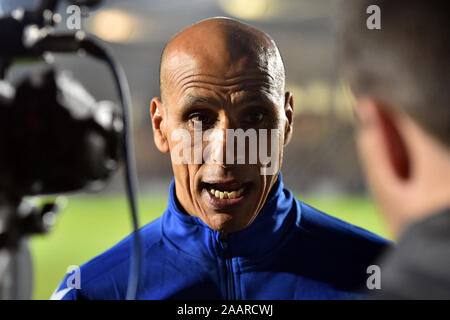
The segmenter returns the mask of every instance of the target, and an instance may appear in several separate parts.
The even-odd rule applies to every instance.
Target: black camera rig
[[[22,299],[30,297],[31,268],[26,239],[30,234],[48,232],[59,204],[51,202],[39,208],[23,200],[24,196],[56,194],[85,190],[98,191],[121,163],[125,164],[126,188],[133,221],[134,239],[127,299],[134,299],[137,292],[142,261],[136,201],[136,179],[130,113],[131,101],[127,81],[121,66],[116,62],[110,52],[96,39],[81,31],[64,33],[54,31],[55,13],[59,0],[41,0],[33,10],[17,10],[6,16],[0,17],[0,299]],[[97,101],[74,78],[63,72],[56,72],[52,68],[33,76],[29,75],[16,86],[11,85],[5,78],[8,70],[18,59],[42,60],[46,53],[76,53],[80,51],[109,65],[118,90],[121,108],[108,101]],[[100,0],[71,0],[71,4],[91,6],[98,4]]]

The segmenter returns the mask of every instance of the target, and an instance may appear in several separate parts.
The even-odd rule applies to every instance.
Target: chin
[[[239,231],[243,229],[248,225],[248,221],[245,223],[238,221],[236,221],[236,217],[228,213],[213,213],[214,217],[210,219],[208,225],[211,229],[222,232],[228,232],[226,233]]]

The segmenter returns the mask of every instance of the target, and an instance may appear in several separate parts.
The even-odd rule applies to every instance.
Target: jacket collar
[[[237,232],[229,233],[225,242],[220,240],[221,233],[208,227],[200,218],[184,214],[176,198],[174,179],[170,186],[168,206],[162,218],[162,227],[163,237],[179,250],[196,257],[201,258],[209,257],[216,258],[225,254],[230,257],[257,257],[269,252],[275,247],[286,237],[288,230],[296,220],[296,203],[290,191],[284,188],[281,172],[263,207],[250,226]]]

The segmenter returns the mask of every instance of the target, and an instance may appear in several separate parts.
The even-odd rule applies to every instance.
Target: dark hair
[[[450,3],[446,1],[400,0],[345,0],[340,2],[338,21],[338,43],[344,75],[349,81],[353,91],[357,96],[368,95],[397,108],[402,108],[417,123],[424,129],[446,145],[450,145]],[[371,13],[365,12],[370,5],[377,5],[380,9],[381,29],[368,29],[366,22]]]

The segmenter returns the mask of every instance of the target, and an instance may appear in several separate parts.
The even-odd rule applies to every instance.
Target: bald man
[[[327,215],[295,199],[290,191],[284,188],[280,171],[284,147],[292,136],[293,98],[290,92],[284,92],[285,80],[284,66],[274,41],[265,33],[232,19],[212,18],[200,22],[182,31],[171,39],[163,52],[160,69],[161,97],[152,99],[150,109],[155,143],[159,151],[170,154],[174,177],[169,192],[168,206],[162,216],[141,229],[145,244],[145,263],[138,299],[342,299],[359,298],[366,287],[369,267],[386,246],[386,241],[378,236]],[[131,239],[127,238],[81,267],[78,287],[73,274],[66,275],[53,298],[72,299],[125,299],[129,269]]]

